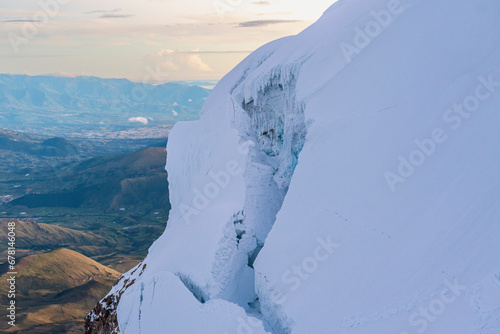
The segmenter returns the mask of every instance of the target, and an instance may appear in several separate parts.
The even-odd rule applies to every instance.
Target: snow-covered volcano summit
[[[500,334],[500,19],[500,3],[496,0],[349,0],[336,2],[319,21],[299,35],[270,43],[253,53],[220,82],[204,105],[201,121],[177,124],[170,135],[168,169],[172,207],[166,232],[151,248],[147,260],[127,274],[88,318],[88,333],[111,333],[114,329],[127,334],[190,333],[399,334],[427,333],[440,334]]]

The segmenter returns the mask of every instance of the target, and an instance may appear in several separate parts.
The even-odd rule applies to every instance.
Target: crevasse
[[[253,268],[253,264],[259,252],[264,246],[266,238],[276,220],[276,216],[282,205],[299,159],[299,155],[303,147],[307,133],[303,106],[296,98],[295,92],[298,73],[298,66],[286,69],[278,68],[272,71],[267,77],[262,78],[249,87],[238,87],[233,92],[233,101],[241,101],[234,103],[235,113],[241,113],[237,118],[245,120],[233,125],[239,132],[243,141],[248,141],[252,143],[245,175],[245,179],[247,187],[244,212],[244,219],[240,222],[254,234],[257,241],[255,247],[248,252],[248,266]],[[251,305],[271,327],[275,333],[288,333],[287,325],[271,317],[271,313],[260,309],[259,295]],[[254,293],[258,292],[253,282],[252,286],[246,287]]]
[[[279,76],[275,75],[268,84],[260,90],[255,99],[245,100],[242,103],[242,107],[251,119],[251,123],[254,130],[258,145],[258,149],[267,155],[266,162],[275,169],[274,179],[280,189],[286,189],[289,185],[291,179],[298,162],[298,156],[304,144],[306,133],[303,108],[295,99],[295,89],[296,79],[293,75],[285,81]]]

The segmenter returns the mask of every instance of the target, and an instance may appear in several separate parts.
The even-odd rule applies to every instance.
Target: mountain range
[[[178,83],[153,84],[132,82],[125,79],[105,79],[94,77],[69,77],[14,75],[0,74],[0,127],[11,130],[56,136],[100,135],[104,132],[122,131],[145,126],[151,127],[173,123],[177,121],[198,119],[201,108],[210,90],[197,86]]]

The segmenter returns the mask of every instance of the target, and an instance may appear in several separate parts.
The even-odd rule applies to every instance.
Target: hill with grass
[[[30,193],[13,201],[11,205],[25,206],[29,208],[44,207],[69,207],[74,208],[85,207],[98,208],[106,210],[117,209],[127,205],[138,204],[161,207],[166,207],[168,203],[168,186],[167,175],[164,168],[166,159],[166,150],[162,147],[151,147],[135,152],[95,158],[48,171],[44,174],[37,175],[40,187],[49,191],[41,193]]]
[[[69,249],[62,248],[47,253],[28,256],[20,260],[16,267],[18,273],[16,283],[18,291],[16,298],[18,306],[16,327],[10,328],[5,327],[5,322],[0,323],[0,331],[7,333],[28,333],[32,334],[51,333],[83,333],[83,320],[88,312],[102,297],[116,281],[121,276],[119,272],[104,266],[93,260]],[[6,303],[6,286],[1,284],[0,289],[2,304]],[[3,275],[0,279],[4,282],[7,277]]]
[[[109,250],[116,246],[116,240],[105,238],[92,232],[84,231],[79,231],[51,224],[40,223],[33,221],[25,221],[13,220],[16,224],[16,252],[18,257],[39,252],[55,250],[62,247],[71,249],[88,256],[109,253]],[[6,223],[2,223],[0,230],[0,240],[7,240],[7,236],[8,232]],[[0,258],[7,259],[7,243],[3,241],[0,245]],[[4,273],[0,269],[0,274]]]

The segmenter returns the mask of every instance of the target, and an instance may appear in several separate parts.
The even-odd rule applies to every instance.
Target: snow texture
[[[176,124],[168,142],[168,169],[172,209],[165,233],[150,249],[145,268],[122,295],[118,307],[118,320],[121,333],[267,333],[283,334],[330,333],[356,334],[389,333],[399,334],[432,333],[500,334],[500,143],[498,136],[500,97],[500,2],[493,0],[461,1],[453,0],[415,1],[346,0],[336,2],[317,22],[299,35],[272,42],[249,56],[219,83],[205,103],[200,121]]]

